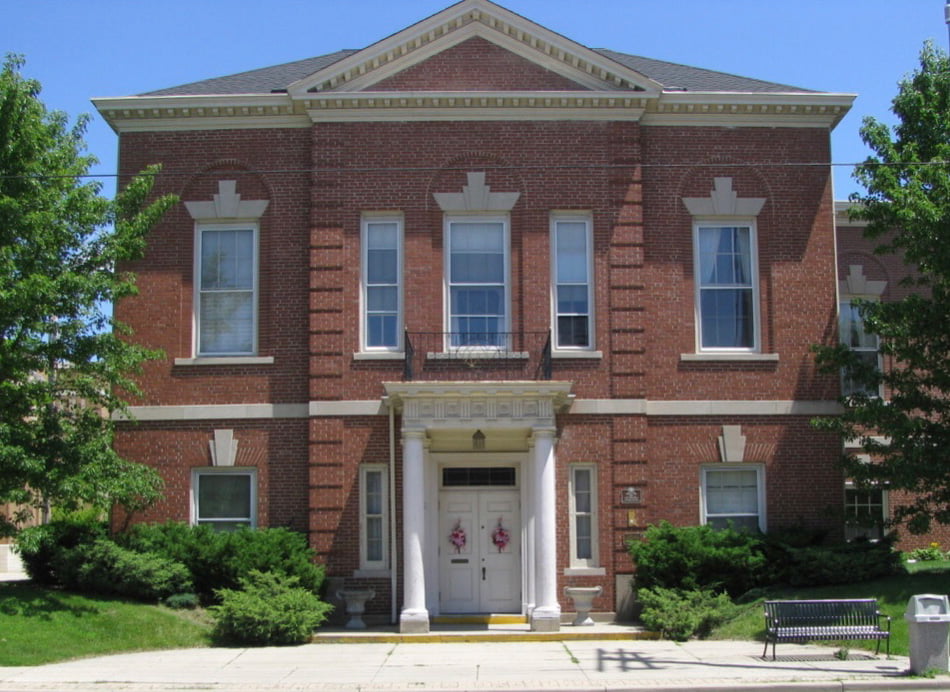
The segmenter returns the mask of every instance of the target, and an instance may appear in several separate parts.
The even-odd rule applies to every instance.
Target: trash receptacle
[[[915,674],[923,674],[929,671],[947,673],[950,660],[948,648],[948,634],[950,634],[950,602],[947,595],[921,594],[910,597],[904,616],[908,626],[911,672]]]

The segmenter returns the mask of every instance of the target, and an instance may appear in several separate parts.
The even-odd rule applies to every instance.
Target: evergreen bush
[[[332,606],[323,602],[308,588],[300,587],[298,577],[275,573],[265,573],[252,569],[248,576],[240,578],[241,590],[220,589],[215,593],[221,603],[208,609],[215,620],[212,637],[217,644],[262,646],[302,644],[308,641],[316,627],[324,621]]]
[[[106,522],[83,515],[77,515],[55,520],[46,524],[26,528],[19,533],[17,540],[17,549],[23,563],[25,571],[33,582],[45,586],[53,586],[61,583],[53,563],[59,559],[61,552],[82,545],[90,545],[97,540],[108,536]]]
[[[191,526],[178,521],[152,525],[138,524],[116,539],[123,545],[138,552],[154,552],[184,564],[191,573],[195,591],[204,602],[215,601],[215,590],[240,588],[241,580],[249,576],[252,571],[275,572],[298,578],[300,586],[316,594],[320,594],[324,581],[324,568],[314,563],[314,551],[308,547],[306,535],[283,528],[253,529],[244,528],[234,531],[217,531],[208,526]]]
[[[727,593],[735,597],[751,589],[770,582],[772,576],[763,540],[760,536],[729,529],[715,529],[709,526],[676,527],[665,521],[648,528],[642,541],[631,542],[628,547],[636,567],[635,584],[638,589],[659,587],[684,591],[705,590]]]
[[[830,545],[815,545],[796,547],[774,543],[769,546],[770,559],[780,570],[776,577],[777,581],[801,587],[864,582],[880,577],[905,573],[901,555],[893,546],[896,536],[892,535],[878,542],[862,541]]]
[[[191,578],[186,566],[154,553],[139,553],[123,548],[106,538],[99,538],[91,544],[81,544],[61,551],[53,561],[60,584],[66,588],[86,593],[112,594],[145,601],[155,601],[192,590]]]
[[[684,590],[655,587],[638,589],[638,598],[643,605],[641,620],[646,627],[661,634],[665,638],[677,641],[685,641],[691,637],[705,637],[717,626],[729,619],[735,614],[736,608],[726,593],[716,594],[708,590]]]

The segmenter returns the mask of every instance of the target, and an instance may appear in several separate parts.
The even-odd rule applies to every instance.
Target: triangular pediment
[[[451,47],[392,76],[375,83],[370,88],[375,92],[442,92],[557,91],[587,91],[589,87],[527,59],[480,37],[473,37]]]
[[[463,0],[449,8],[347,57],[291,85],[288,90],[292,97],[304,99],[325,93],[437,91],[453,92],[542,91],[557,92],[586,90],[598,92],[659,93],[663,88],[651,79],[594,51],[487,0]],[[487,63],[480,60],[470,60],[464,75],[460,56],[475,49],[484,51]],[[489,74],[490,62],[505,69],[504,73]]]

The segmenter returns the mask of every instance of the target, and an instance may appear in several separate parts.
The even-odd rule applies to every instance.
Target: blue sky
[[[115,173],[116,137],[94,111],[89,98],[126,95],[329,53],[342,48],[362,48],[448,6],[452,0],[82,0],[4,0],[0,33],[0,51],[26,55],[25,75],[41,80],[46,106],[67,112],[73,120],[81,112],[95,115],[86,136],[90,152],[102,160],[94,173]],[[857,134],[862,118],[869,115],[893,123],[888,109],[900,79],[915,68],[921,45],[929,38],[946,50],[948,39],[943,0],[501,0],[503,6],[591,48],[603,48],[824,91],[859,94],[853,109],[833,133],[833,161],[842,164],[860,162],[868,153]],[[835,167],[835,194],[840,200],[858,189],[845,165]],[[114,180],[103,178],[106,193],[114,191]]]

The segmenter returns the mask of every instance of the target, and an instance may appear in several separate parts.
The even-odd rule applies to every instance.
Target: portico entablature
[[[458,428],[462,427],[497,428],[549,428],[555,426],[555,416],[570,409],[573,399],[570,382],[549,381],[545,382],[443,382],[409,383],[393,382],[384,384],[389,405],[402,414],[403,429]]]

